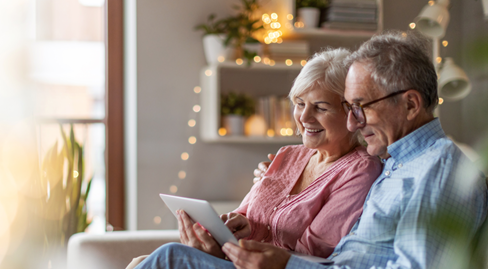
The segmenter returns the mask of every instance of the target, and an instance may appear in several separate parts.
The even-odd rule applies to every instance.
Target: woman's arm
[[[298,241],[296,245],[295,251],[316,256],[327,257],[331,254],[341,238],[349,232],[361,214],[364,202],[371,186],[381,172],[381,163],[371,160],[361,160],[349,167],[347,171],[341,175],[342,178],[338,180],[339,184],[331,193],[328,200]]]

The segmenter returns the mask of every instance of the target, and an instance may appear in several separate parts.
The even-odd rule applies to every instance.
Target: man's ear
[[[412,120],[416,118],[420,113],[423,107],[423,102],[422,95],[417,91],[412,89],[403,94],[403,99],[405,100],[405,104],[407,111],[407,120]]]

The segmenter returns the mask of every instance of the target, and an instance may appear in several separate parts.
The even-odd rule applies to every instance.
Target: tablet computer
[[[194,222],[200,223],[215,239],[221,246],[227,242],[229,242],[238,245],[238,241],[232,233],[227,227],[210,204],[204,200],[195,199],[164,194],[160,194],[161,199],[164,201],[175,217],[177,217],[176,212],[178,210],[184,210]]]
[[[210,233],[221,246],[227,242],[239,245],[237,240],[230,230],[225,225],[208,201],[177,196],[164,194],[160,194],[161,199],[164,201],[175,217],[177,217],[176,212],[178,210],[184,210],[194,222],[200,223],[204,228],[210,232]],[[323,264],[332,264],[334,261],[320,257],[289,251],[290,254],[298,256],[300,258],[313,262]]]

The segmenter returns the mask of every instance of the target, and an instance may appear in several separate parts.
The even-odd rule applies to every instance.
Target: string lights
[[[197,139],[195,135],[195,131],[194,127],[195,127],[197,123],[196,118],[196,114],[201,111],[201,107],[198,103],[192,106],[192,107],[187,124],[188,125],[187,132],[188,139],[187,150],[181,153],[180,156],[181,162],[181,166],[180,170],[177,175],[178,181],[174,182],[169,188],[169,192],[173,194],[177,193],[179,185],[181,184],[182,180],[186,179],[187,175],[187,171],[188,161],[190,159],[193,146],[197,143]],[[202,90],[200,86],[196,86],[193,90],[195,94],[195,100],[197,100],[196,95],[200,94]],[[159,217],[154,218],[154,224],[159,224],[161,221]],[[207,69],[206,73],[207,75],[207,71],[211,71]],[[211,72],[208,73],[211,75]]]

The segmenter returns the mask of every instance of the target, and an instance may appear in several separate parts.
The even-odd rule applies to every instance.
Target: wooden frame
[[[124,30],[123,10],[124,0],[106,0],[105,13],[106,18],[105,23],[106,61],[106,168],[106,192],[107,196],[106,205],[106,211],[107,223],[113,226],[114,230],[121,230],[125,229],[125,202],[124,195],[125,191],[124,176],[124,105],[124,87],[123,83],[124,73],[124,38],[123,34]]]

